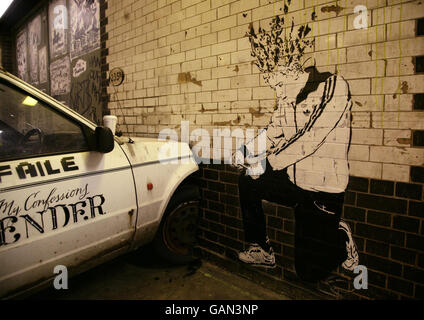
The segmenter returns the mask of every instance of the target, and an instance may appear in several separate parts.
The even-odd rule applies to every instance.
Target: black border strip
[[[42,185],[57,182],[62,182],[62,181],[78,179],[78,178],[90,176],[119,171],[120,171],[132,168],[129,165],[128,166],[117,168],[107,170],[103,171],[98,171],[90,173],[86,173],[72,176],[65,177],[43,181],[36,182],[23,185],[9,187],[1,189],[0,190],[0,194],[4,192],[14,191],[15,190],[27,188]]]
[[[146,166],[148,165],[160,163],[164,163],[187,158],[189,158],[192,156],[184,156],[182,157],[178,157],[162,160],[157,160],[133,165],[129,165],[124,167],[115,168],[103,171],[98,171],[89,173],[85,173],[73,176],[65,177],[32,183],[27,184],[23,185],[8,187],[0,189],[0,193],[8,192],[26,188],[38,186],[51,183],[77,179],[83,177],[92,176],[107,173],[121,171],[128,169]]]

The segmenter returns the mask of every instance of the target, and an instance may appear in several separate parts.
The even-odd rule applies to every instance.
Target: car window
[[[49,107],[43,102],[3,82],[0,82],[0,161],[35,156],[52,154],[74,152],[88,150],[87,143],[81,127],[76,123]]]

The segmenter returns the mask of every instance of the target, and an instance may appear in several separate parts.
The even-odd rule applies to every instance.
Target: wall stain
[[[404,94],[408,93],[409,87],[407,82],[406,81],[402,81],[401,85],[400,83],[400,88],[397,88],[401,90],[400,91]],[[396,99],[398,93],[394,93],[392,97],[394,98],[392,99]],[[400,104],[400,99],[399,102]]]
[[[218,112],[218,108],[210,109],[205,109],[203,104],[201,104],[201,108],[200,112],[202,113],[207,112]]]
[[[263,116],[265,115],[261,113],[260,110],[257,110],[253,108],[249,108],[249,112],[255,117],[258,118]]]
[[[401,88],[400,88],[403,94],[409,93],[408,92],[408,88],[409,90],[408,83],[405,81],[404,80],[401,84]]]
[[[340,5],[332,5],[330,6],[325,6],[321,8],[321,12],[325,13],[326,12],[330,13],[331,12],[335,12],[337,16],[344,8],[339,6]]]
[[[234,70],[232,71],[239,72],[239,68],[238,65],[236,65]]]
[[[202,82],[197,80],[191,76],[190,72],[185,72],[187,73],[179,73],[178,78],[178,83],[182,84],[183,83],[188,83],[190,82],[199,86],[202,86]]]
[[[405,144],[410,145],[411,143],[411,138],[398,138],[397,141],[399,144]]]
[[[231,125],[231,122],[233,121],[225,121],[221,122],[215,122],[212,124],[219,126],[226,126]]]
[[[237,116],[237,119],[232,121],[233,126],[234,125],[236,125],[240,124],[241,120],[241,117],[239,116]]]

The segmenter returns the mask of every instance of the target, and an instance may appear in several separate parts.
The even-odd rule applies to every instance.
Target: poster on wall
[[[101,77],[101,63],[99,55],[99,50],[98,50],[78,58],[72,61],[71,66],[72,73],[70,97],[69,106],[82,115],[96,123],[102,123],[101,116],[102,112],[101,97],[101,88],[102,84]]]
[[[38,65],[39,61],[38,54],[38,48],[41,42],[41,15],[37,15],[28,25],[28,34],[29,56],[29,60],[30,80],[29,78],[31,84],[39,84],[39,72]]]
[[[18,34],[16,44],[16,56],[17,60],[18,74],[19,78],[24,79],[22,80],[27,80],[27,34],[26,30],[25,30]]]
[[[70,3],[71,29],[71,58],[79,57],[99,48],[100,46],[100,8],[98,0],[71,0]]]
[[[45,46],[41,48],[38,53],[39,65],[39,79],[41,84],[43,84],[47,82],[47,50],[46,46]]]
[[[66,94],[70,92],[71,75],[70,72],[70,61],[68,57],[55,61],[50,65],[50,71],[51,91],[51,95],[54,96]]]
[[[68,20],[68,11],[66,5],[66,0],[56,0],[51,2],[49,6],[49,30],[50,54],[52,60],[62,55],[67,53],[67,42]]]

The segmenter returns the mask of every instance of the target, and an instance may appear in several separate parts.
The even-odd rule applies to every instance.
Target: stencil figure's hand
[[[237,150],[232,154],[232,158],[231,165],[240,171],[244,171],[246,169],[245,158],[242,150]],[[243,147],[244,149],[244,146]]]

